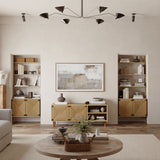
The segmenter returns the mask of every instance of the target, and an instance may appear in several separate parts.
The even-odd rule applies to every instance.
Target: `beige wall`
[[[148,55],[148,78],[149,104],[148,106],[149,110],[148,123],[160,123],[160,89],[159,85],[160,79],[160,44],[159,46],[160,38],[160,21],[158,18],[152,19],[144,19],[138,20],[134,23],[129,20],[121,20],[113,21],[109,20],[105,23],[101,25],[97,25],[94,20],[85,20],[81,19],[79,20],[73,19],[69,25],[65,25],[57,20],[50,20],[53,22],[48,22],[45,20],[34,19],[29,20],[25,23],[21,23],[21,19],[11,17],[5,18],[1,18],[0,33],[0,56],[1,54],[0,65],[1,69],[10,72],[10,54],[37,54],[41,55],[41,65],[42,63],[41,72],[41,85],[42,103],[41,110],[42,114],[41,119],[41,123],[46,124],[51,122],[51,104],[56,100],[60,93],[55,92],[55,62],[105,62],[105,92],[65,92],[64,95],[69,102],[84,102],[93,98],[91,97],[102,97],[108,100],[109,106],[109,123],[113,124],[117,123],[117,93],[117,54],[144,54]],[[11,90],[11,79],[7,86],[7,104],[10,108]]]

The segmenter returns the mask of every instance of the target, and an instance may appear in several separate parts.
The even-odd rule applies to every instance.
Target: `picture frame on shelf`
[[[105,64],[103,63],[56,63],[55,65],[55,69],[56,77],[55,75],[56,81],[55,79],[56,84],[55,85],[56,91],[64,92],[67,91],[91,91],[95,92],[100,91],[104,91],[104,68]]]

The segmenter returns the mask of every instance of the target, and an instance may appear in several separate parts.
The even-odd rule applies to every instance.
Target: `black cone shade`
[[[59,6],[54,8],[58,9],[57,10],[63,13],[65,6]]]
[[[107,9],[109,7],[100,6],[99,9],[100,14],[101,13]]]
[[[114,19],[118,19],[124,17],[125,15],[121,13],[116,13],[116,18]]]
[[[20,13],[22,14],[22,19],[24,23],[26,21],[25,17],[25,13]]]
[[[96,19],[96,22],[99,24],[103,23],[105,21],[102,19]]]
[[[41,17],[49,19],[49,14],[47,13],[44,13],[40,14]]]
[[[64,19],[62,20],[66,23],[64,24],[68,24],[70,21],[70,19]]]
[[[135,17],[136,13],[132,13],[132,22],[135,22]]]

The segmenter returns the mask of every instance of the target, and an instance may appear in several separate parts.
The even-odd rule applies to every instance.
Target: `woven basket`
[[[88,143],[80,143],[72,144],[68,143],[64,136],[63,137],[65,143],[64,144],[65,151],[70,152],[84,152],[92,150],[91,149],[91,145],[93,140],[95,136],[95,135],[91,138],[93,139],[90,139]]]

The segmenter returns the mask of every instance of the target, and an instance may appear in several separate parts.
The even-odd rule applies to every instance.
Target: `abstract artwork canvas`
[[[104,63],[81,63],[57,63],[56,66],[56,91],[104,91]]]

